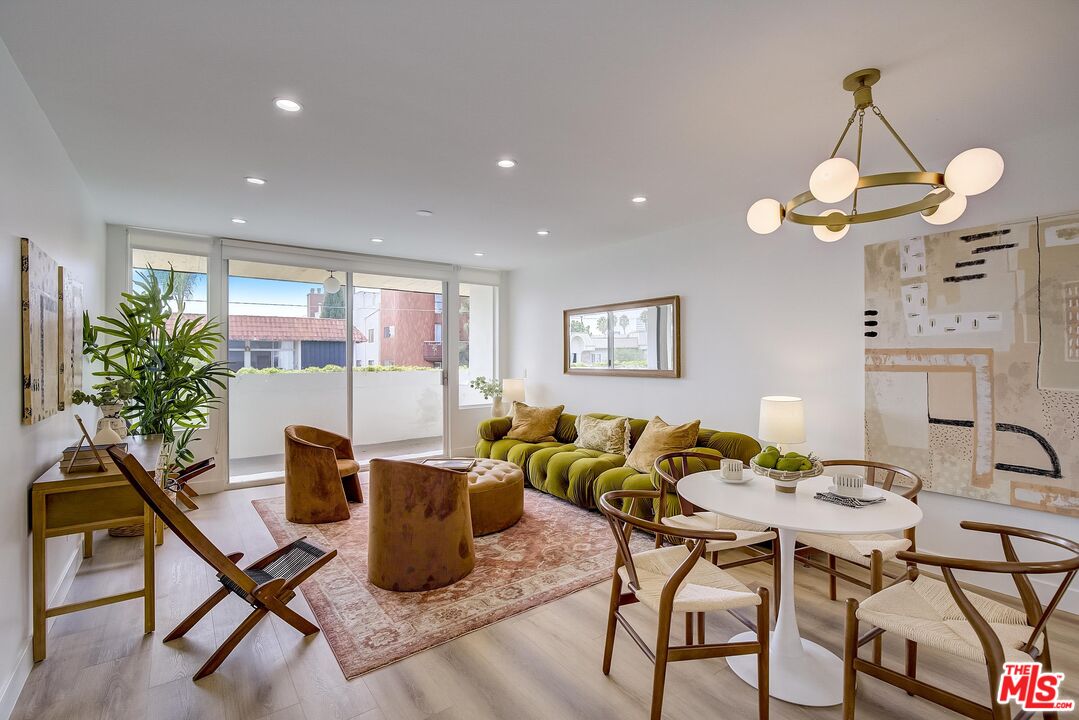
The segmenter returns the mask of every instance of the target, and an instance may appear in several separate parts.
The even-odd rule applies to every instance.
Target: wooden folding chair
[[[191,511],[199,508],[192,498],[200,496],[198,492],[193,488],[189,486],[191,480],[215,468],[214,458],[208,458],[169,474],[164,486],[167,491],[173,492],[177,500]]]
[[[243,553],[223,554],[168,497],[158,484],[134,458],[122,450],[112,447],[108,451],[123,475],[146,503],[190,549],[216,570],[222,586],[200,605],[164,638],[164,643],[181,637],[232,591],[254,607],[251,612],[193,676],[196,681],[214,672],[237,645],[267,613],[273,613],[307,637],[318,632],[320,628],[286,605],[295,595],[295,589],[336,555],[336,550],[325,551],[301,538],[277,549],[242,570],[237,564]]]

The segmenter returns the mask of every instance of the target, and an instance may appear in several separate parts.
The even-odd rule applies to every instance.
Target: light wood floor
[[[133,601],[59,617],[49,635],[48,658],[33,669],[12,716],[20,720],[117,718],[287,720],[439,720],[505,718],[516,720],[647,718],[652,666],[626,635],[618,632],[612,674],[606,678],[600,671],[609,586],[604,583],[452,641],[352,681],[346,681],[322,635],[306,639],[275,618],[261,622],[215,674],[195,685],[189,676],[247,612],[247,605],[232,595],[184,639],[165,645],[159,639],[214,588],[213,574],[170,533],[157,555],[158,632],[143,636],[141,603]],[[665,713],[667,718],[756,718],[755,693],[717,659],[672,664],[668,674]],[[255,558],[274,546],[250,500],[282,493],[281,485],[227,492],[202,498],[194,519],[221,549]],[[84,562],[67,599],[71,602],[138,585],[140,540],[111,539],[98,532],[95,556]],[[798,567],[797,586],[801,634],[841,653],[843,604],[828,601],[823,574]],[[955,716],[867,677],[859,687],[858,718],[928,720]],[[985,672],[973,663],[923,649],[918,676],[981,700],[985,689]],[[1055,668],[1069,674],[1067,695],[1074,698],[1079,677],[1079,620],[1060,615],[1051,628]],[[840,708],[805,708],[771,700],[772,719],[840,718]],[[733,618],[717,614],[709,619],[709,638],[724,638],[743,629]],[[733,571],[748,585],[768,581],[769,566],[760,564]],[[636,606],[627,609],[638,626],[654,637],[654,624],[648,611]],[[886,645],[886,658],[900,662],[899,643]],[[291,605],[314,620],[301,594]],[[841,596],[864,594],[841,583]]]

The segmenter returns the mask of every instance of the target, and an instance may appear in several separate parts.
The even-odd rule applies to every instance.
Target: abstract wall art
[[[83,378],[83,287],[62,265],[58,269],[59,309],[59,323],[58,364],[59,386],[58,408],[61,412],[71,405],[72,391],[82,388]]]
[[[23,397],[22,424],[33,424],[58,412],[59,359],[60,333],[58,271],[57,263],[27,238],[21,238],[21,311],[22,315]]]
[[[1075,214],[945,232],[865,247],[865,457],[907,467],[922,476],[926,490],[1079,517],[1079,216]]]

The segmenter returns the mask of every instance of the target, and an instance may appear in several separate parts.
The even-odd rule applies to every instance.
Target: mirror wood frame
[[[638,377],[681,378],[681,370],[680,295],[671,295],[662,297],[569,309],[563,310],[563,373],[569,375],[589,375]],[[574,368],[570,366],[570,317],[575,316],[603,312],[651,307],[669,305],[673,307],[673,368],[669,370],[645,369],[636,370],[613,368]]]

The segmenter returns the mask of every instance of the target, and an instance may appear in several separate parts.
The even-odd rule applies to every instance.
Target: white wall
[[[863,376],[863,245],[926,233],[932,227],[915,217],[853,228],[844,240],[828,245],[815,240],[809,228],[787,225],[771,236],[757,236],[747,229],[743,209],[708,225],[684,228],[583,252],[512,272],[507,283],[508,376],[527,374],[530,403],[565,403],[568,411],[622,413],[643,418],[658,414],[671,423],[700,418],[704,427],[756,434],[759,397],[770,393],[802,396],[807,403],[808,447],[825,457],[863,456],[864,381]],[[683,378],[675,380],[569,376],[562,373],[562,309],[660,296],[670,294],[682,296]],[[1004,180],[987,195],[972,198],[959,227],[1079,210],[1074,168],[1079,167],[1079,124],[1049,134],[1034,135],[1010,145],[997,146],[1007,160]],[[926,517],[918,532],[922,549],[961,555],[999,557],[999,545],[958,529],[960,519],[980,519],[1042,529],[1068,537],[1079,537],[1078,519],[925,492],[921,501]],[[792,169],[777,167],[773,175],[777,188],[793,191],[798,180]],[[968,578],[1014,593],[1008,578]],[[1073,589],[1066,607],[1079,612],[1079,589]],[[770,190],[747,191],[745,205]],[[943,167],[948,158],[928,158],[931,164]],[[654,190],[648,203],[663,202]]]
[[[19,237],[28,237],[83,282],[86,307],[93,313],[102,309],[104,261],[104,223],[92,209],[83,184],[2,41],[0,46],[0,153],[0,279],[4,308],[0,315],[0,334],[5,340],[0,358],[0,437],[4,438],[4,471],[0,478],[0,566],[5,569],[6,581],[0,589],[0,718],[8,715],[31,665],[30,545],[28,517],[28,484],[58,459],[59,451],[78,434],[70,410],[31,426],[21,426],[21,343]],[[63,576],[78,560],[78,537],[54,539],[48,542],[48,586],[50,595],[55,594]]]

